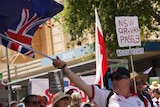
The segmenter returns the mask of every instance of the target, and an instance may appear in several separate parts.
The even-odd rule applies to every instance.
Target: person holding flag
[[[130,72],[125,68],[121,67],[117,69],[111,74],[110,73],[109,78],[111,78],[113,89],[113,95],[111,96],[110,97],[108,101],[107,99],[112,91],[111,90],[103,89],[100,88],[96,85],[89,85],[86,83],[78,76],[67,67],[66,62],[63,61],[58,58],[60,57],[57,57],[57,59],[53,61],[53,65],[57,68],[62,69],[63,73],[66,74],[66,75],[71,81],[72,82],[79,88],[86,93],[86,94],[93,102],[97,107],[146,107],[144,103],[138,96],[135,92],[130,90]],[[146,99],[147,107],[151,107],[150,103]]]
[[[111,78],[113,90],[113,92],[110,90],[100,88],[96,85],[89,85],[85,83],[82,79],[69,69],[64,61],[60,60],[58,56],[56,57],[58,58],[53,61],[54,68],[55,67],[59,69],[62,69],[63,72],[76,86],[86,93],[89,98],[89,99],[93,100],[93,103],[98,107],[146,107],[144,103],[138,96],[135,92],[130,90],[130,72],[126,68],[122,67],[115,69],[113,73],[109,75],[109,78]],[[101,52],[100,56],[98,56],[99,60],[99,64],[98,68],[96,72],[100,72],[97,74],[96,80],[97,78],[96,82],[100,87],[104,87],[100,84],[104,83],[102,81],[103,75],[107,72],[108,66],[107,60],[106,59],[104,46],[100,46],[99,52]],[[101,37],[98,37],[101,42],[99,41],[99,44],[104,44],[102,42],[102,41],[104,42],[103,38],[102,40],[102,32],[97,12],[95,10],[96,16],[96,22],[98,19],[98,24],[99,26],[96,25],[96,32],[98,32],[97,34],[101,36]],[[149,104],[147,100],[145,103],[146,103],[147,107],[151,107],[150,102]],[[105,69],[104,70],[104,71],[101,70]]]

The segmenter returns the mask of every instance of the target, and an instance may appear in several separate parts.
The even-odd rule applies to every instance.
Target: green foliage
[[[115,51],[118,47],[116,34],[115,27],[115,16],[138,16],[139,24],[141,31],[141,32],[142,39],[145,31],[144,27],[145,28],[146,28],[151,32],[159,29],[154,25],[159,25],[160,23],[160,11],[157,9],[160,9],[160,0],[66,0],[66,3],[63,16],[65,20],[64,22],[64,26],[66,30],[66,31],[70,33],[72,37],[71,40],[76,40],[81,37],[83,37],[84,30],[88,30],[92,33],[94,34],[95,20],[95,16],[94,9],[97,8],[100,19],[101,24],[106,43],[107,49],[107,53],[110,58],[115,57]]]

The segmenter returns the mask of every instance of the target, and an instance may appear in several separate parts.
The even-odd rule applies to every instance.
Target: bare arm
[[[69,69],[68,69],[66,65],[64,68],[62,67],[66,64],[63,60],[62,62],[57,56],[57,58],[53,63],[53,65],[57,68],[63,68],[62,71],[63,69],[63,71],[72,82],[79,88],[85,92],[88,96],[90,99],[92,96],[92,86],[85,83],[82,79]]]

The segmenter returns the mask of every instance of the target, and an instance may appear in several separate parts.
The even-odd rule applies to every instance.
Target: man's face
[[[144,83],[144,81],[140,78],[135,78],[137,91],[141,93],[142,92],[144,88],[143,89]]]
[[[58,101],[57,101],[55,105],[57,105],[59,107],[67,107],[69,105],[68,102],[69,99],[66,97],[64,98],[63,98]]]
[[[15,103],[10,106],[12,107],[16,107],[17,103]]]
[[[39,97],[31,97],[30,99],[30,103],[29,101],[25,106],[26,107],[40,107],[40,102],[38,98]]]
[[[115,77],[117,76],[114,77],[113,75],[113,78],[111,78],[113,90],[118,92],[119,91],[123,90],[125,88],[129,88],[129,87],[130,83],[129,85],[130,79],[130,78],[126,76],[121,76]]]

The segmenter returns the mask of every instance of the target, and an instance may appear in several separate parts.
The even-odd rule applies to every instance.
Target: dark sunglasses
[[[59,100],[68,101],[68,97],[63,97],[65,98],[62,98]]]
[[[138,82],[136,82],[136,85],[144,84],[143,85],[146,83],[142,80]]]
[[[27,103],[32,103],[34,105],[40,104],[42,102],[38,101],[32,101],[34,102],[29,102]]]
[[[111,81],[115,81],[114,80],[118,81],[122,79],[125,79],[130,78],[124,75],[121,76],[113,76],[111,79]]]

